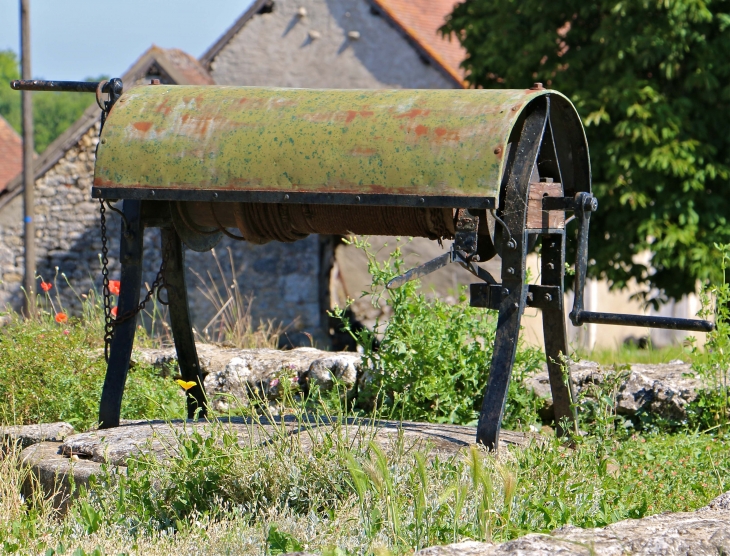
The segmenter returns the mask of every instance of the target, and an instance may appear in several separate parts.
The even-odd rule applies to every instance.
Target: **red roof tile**
[[[443,37],[438,31],[459,0],[370,0],[377,5],[398,25],[450,74],[459,82],[466,86],[464,70],[458,66],[466,58],[466,52],[455,37]]]
[[[210,75],[198,60],[181,50],[174,48],[162,48],[153,46],[151,50],[153,54],[161,54],[167,58],[182,75],[187,82],[183,84],[194,85],[211,85],[215,83]]]
[[[22,139],[15,131],[5,119],[0,116],[0,191],[4,190],[6,186],[22,169]]]

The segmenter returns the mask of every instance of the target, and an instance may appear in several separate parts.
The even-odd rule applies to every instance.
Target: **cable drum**
[[[228,203],[188,202],[185,212],[199,229],[222,228],[239,228],[241,239],[256,244],[263,244],[271,241],[292,242],[305,238],[310,234],[341,235],[395,235],[413,237],[423,237],[435,240],[454,239],[454,209],[446,208],[414,208],[410,207],[326,205],[260,203]]]

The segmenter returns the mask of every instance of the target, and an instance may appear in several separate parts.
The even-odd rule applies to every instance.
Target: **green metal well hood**
[[[122,96],[107,117],[97,154],[93,196],[183,200],[226,200],[231,192],[268,192],[270,201],[279,202],[288,194],[312,193],[328,195],[403,196],[425,199],[441,196],[493,199],[498,197],[510,134],[528,104],[548,94],[582,144],[575,147],[587,161],[587,148],[580,121],[569,101],[558,92],[546,90],[323,90],[219,86],[176,86],[159,85],[136,87]]]

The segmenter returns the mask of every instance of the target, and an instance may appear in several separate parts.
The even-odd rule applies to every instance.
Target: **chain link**
[[[168,287],[165,277],[165,272],[169,258],[171,246],[169,236],[167,242],[162,248],[162,261],[158,272],[152,284],[148,290],[144,298],[135,309],[128,311],[122,315],[112,318],[111,293],[109,288],[108,251],[108,243],[106,221],[106,214],[105,199],[100,199],[100,223],[102,247],[101,257],[102,269],[102,291],[104,306],[104,356],[108,364],[111,344],[114,335],[115,327],[137,316],[145,307],[156,291],[159,299],[159,291]],[[160,300],[163,305],[167,303]]]
[[[104,353],[107,364],[109,360],[109,351],[114,332],[114,327],[111,312],[111,303],[109,286],[108,255],[108,246],[106,222],[106,209],[104,199],[100,199],[100,223],[102,247],[101,253],[102,273],[102,293],[104,305]]]

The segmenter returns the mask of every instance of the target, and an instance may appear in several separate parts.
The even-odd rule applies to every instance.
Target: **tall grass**
[[[214,309],[215,314],[197,334],[201,340],[245,349],[256,348],[277,348],[281,338],[288,328],[272,319],[255,324],[252,315],[253,296],[244,295],[238,282],[235,264],[231,249],[227,248],[230,268],[230,276],[225,272],[215,249],[211,251],[219,274],[216,278],[209,269],[204,276],[191,268],[199,282],[197,288]]]

